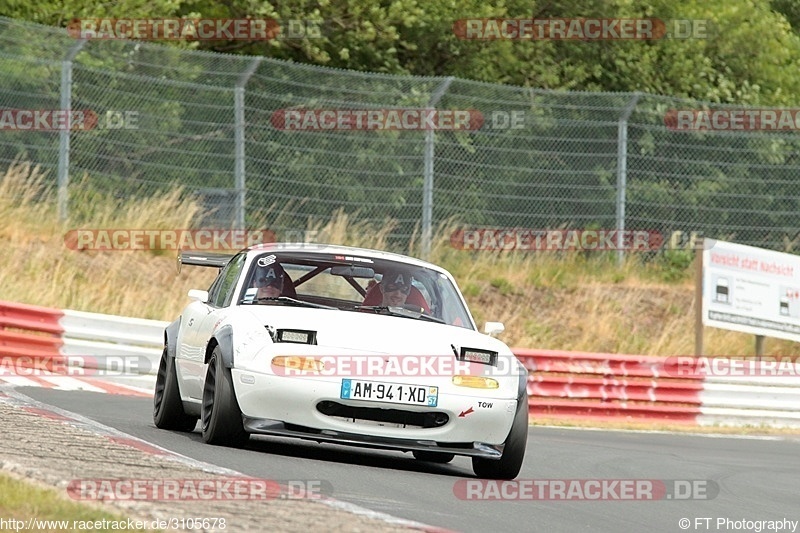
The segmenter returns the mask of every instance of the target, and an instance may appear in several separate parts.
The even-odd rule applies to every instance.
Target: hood
[[[240,307],[262,324],[276,329],[299,329],[316,331],[318,351],[334,354],[369,354],[422,355],[453,355],[453,345],[457,351],[463,346],[496,351],[502,354],[511,354],[510,349],[501,341],[470,329],[418,319],[375,314],[371,312],[355,312],[283,306],[256,305]],[[308,345],[294,345],[307,353]]]

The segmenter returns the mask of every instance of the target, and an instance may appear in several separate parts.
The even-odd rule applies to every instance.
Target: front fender
[[[164,344],[167,350],[167,356],[174,358],[176,357],[177,349],[177,339],[181,322],[181,318],[179,317],[165,328],[164,337]]]
[[[233,329],[231,325],[227,324],[218,329],[213,335],[207,346],[205,357],[205,363],[208,363],[214,347],[218,345],[220,348],[223,364],[227,368],[233,368]]]
[[[518,401],[527,403],[527,385],[529,376],[529,372],[527,368],[517,361],[520,368],[520,372],[519,376],[517,396]]]

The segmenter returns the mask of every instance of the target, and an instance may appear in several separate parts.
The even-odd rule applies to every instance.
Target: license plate
[[[365,400],[389,403],[420,405],[432,407],[436,407],[438,402],[438,387],[381,382],[350,379],[342,379],[340,399]]]

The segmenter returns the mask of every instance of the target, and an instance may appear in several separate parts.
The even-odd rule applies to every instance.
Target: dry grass
[[[455,250],[448,244],[452,226],[444,223],[438,230],[430,259],[454,273],[479,324],[487,320],[503,320],[507,329],[501,338],[511,346],[659,355],[692,354],[694,342],[694,308],[691,269],[680,272],[658,260],[645,261],[631,256],[620,268],[609,255],[588,256],[578,253],[478,253]],[[0,179],[0,284],[3,288],[2,299],[49,306],[165,320],[173,319],[186,303],[186,290],[208,287],[215,273],[213,269],[186,268],[176,274],[174,253],[132,252],[79,252],[66,248],[63,235],[72,228],[190,229],[201,207],[183,197],[181,190],[160,198],[144,198],[119,206],[115,199],[94,194],[79,183],[72,186],[71,208],[79,215],[63,224],[58,223],[51,177],[28,163],[17,162]],[[309,221],[306,229],[316,231],[316,241],[385,249],[394,223],[388,220],[377,228],[354,220],[341,211],[327,223]],[[706,328],[706,353],[716,355],[753,355],[755,339],[748,335]],[[765,349],[769,355],[800,355],[800,344],[768,338]],[[255,227],[275,227],[290,207],[268,209]],[[419,240],[413,240],[407,252],[419,256]]]
[[[164,197],[131,202],[136,208],[120,209],[113,198],[72,192],[71,204],[80,204],[78,211],[90,214],[91,218],[71,219],[62,224],[58,222],[54,191],[47,189],[48,177],[37,167],[20,163],[12,166],[0,181],[0,246],[4,252],[0,257],[0,284],[3,288],[3,299],[41,305],[149,318],[165,319],[178,313],[184,302],[181,297],[191,288],[208,286],[214,274],[206,269],[187,269],[177,276],[175,256],[135,251],[94,252],[70,250],[65,244],[65,234],[72,229],[125,228],[159,229],[164,228],[189,228],[199,209],[194,203],[180,199],[180,190]],[[75,184],[72,191],[81,191],[81,184]]]
[[[599,352],[653,355],[685,355],[694,353],[694,267],[690,266],[676,278],[674,267],[659,260],[644,261],[631,253],[620,267],[611,254],[589,256],[579,253],[488,253],[466,252],[453,249],[445,238],[451,231],[439,231],[442,237],[433,249],[432,260],[448,268],[458,280],[477,322],[496,320],[504,322],[506,329],[502,339],[512,346]],[[706,355],[752,356],[756,350],[754,336],[718,329],[704,328]],[[768,355],[800,355],[800,343],[768,338],[765,348]]]

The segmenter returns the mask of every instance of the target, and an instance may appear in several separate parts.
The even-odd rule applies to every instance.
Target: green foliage
[[[94,0],[37,0],[33,2],[22,0],[10,0],[0,7],[0,15],[29,21],[47,25],[65,27],[72,20],[76,18],[130,18],[163,17],[176,16],[183,0],[116,0],[109,2]]]
[[[345,0],[266,2],[251,0],[119,0],[112,3],[76,0],[34,2],[12,2],[0,8],[1,15],[62,27],[75,17],[250,17],[323,21],[323,37],[310,39],[186,43],[170,42],[175,46],[193,46],[212,51],[265,56],[327,66],[377,72],[431,76],[451,76],[532,87],[572,90],[648,92],[717,102],[782,105],[792,103],[800,92],[800,6],[793,0],[595,0],[505,0],[491,5],[479,0],[444,0],[431,3],[418,0]],[[709,21],[707,38],[602,41],[502,40],[478,41],[461,39],[453,32],[454,21],[466,18],[524,18],[537,17],[658,18],[665,21],[690,19]]]
[[[660,254],[656,263],[663,281],[670,282],[681,281],[689,278],[693,275],[692,267],[694,260],[694,252],[689,250],[666,250]]]
[[[513,294],[514,288],[512,284],[507,279],[503,278],[494,278],[490,281],[490,285],[495,288],[498,289],[501,295],[506,296]]]
[[[790,24],[796,33],[800,33],[800,4],[795,0],[773,0],[770,2],[773,10],[783,16]]]
[[[481,287],[476,284],[472,283],[467,283],[462,289],[462,293],[465,298],[476,298],[481,292]]]

